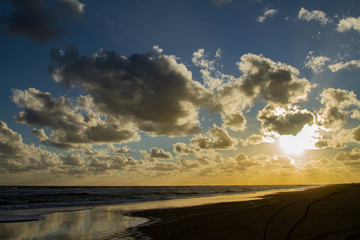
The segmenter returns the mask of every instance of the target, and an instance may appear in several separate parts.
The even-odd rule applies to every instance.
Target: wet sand
[[[350,239],[360,239],[360,184],[341,184],[309,189],[304,191],[280,193],[267,196],[263,199],[244,202],[232,202],[192,207],[143,211],[132,214],[135,216],[162,219],[150,225],[138,228],[142,233],[154,239],[258,239],[266,240],[309,239]]]

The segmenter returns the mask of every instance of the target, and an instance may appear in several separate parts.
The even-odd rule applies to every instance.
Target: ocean
[[[234,201],[240,201],[249,200],[276,192],[301,190],[311,186],[302,185],[247,185],[242,186],[162,186],[110,187],[92,187],[76,186],[72,187],[44,186],[0,186],[0,239],[135,239],[147,239],[136,230],[136,226],[149,223],[148,219],[132,217],[131,212],[140,210],[179,207]]]

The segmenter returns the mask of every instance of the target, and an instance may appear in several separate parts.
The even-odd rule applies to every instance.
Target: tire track
[[[332,193],[327,195],[321,198],[311,202],[308,204],[305,212],[303,216],[303,217],[300,218],[292,227],[289,231],[285,239],[286,240],[290,240],[290,237],[292,233],[293,233],[295,229],[306,217],[308,213],[311,206],[312,205],[326,198],[330,197],[335,194],[337,193],[335,192]]]
[[[270,217],[266,224],[263,236],[263,240],[266,240],[267,234],[269,227],[270,224],[273,219],[285,209],[290,206],[294,204],[292,203],[290,204],[289,204],[279,209],[275,214]]]

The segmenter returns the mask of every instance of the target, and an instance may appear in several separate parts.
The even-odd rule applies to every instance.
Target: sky
[[[360,181],[360,74],[360,2],[355,0],[298,0],[294,1],[236,0],[172,0],[126,0],[122,1],[68,0],[5,0],[0,2],[0,107],[0,185],[223,185],[258,184],[308,184],[354,182]]]

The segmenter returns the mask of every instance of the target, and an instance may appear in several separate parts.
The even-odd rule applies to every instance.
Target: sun
[[[282,150],[286,153],[292,155],[299,155],[303,154],[304,150],[307,149],[315,149],[315,145],[317,134],[318,126],[314,124],[310,126],[306,124],[303,128],[296,136],[290,135],[281,135],[279,138],[279,144]]]

